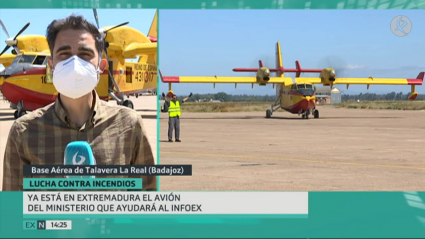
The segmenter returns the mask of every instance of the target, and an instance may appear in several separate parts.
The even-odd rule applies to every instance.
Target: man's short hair
[[[83,16],[79,15],[72,14],[66,18],[62,19],[53,20],[47,28],[46,36],[50,51],[52,59],[53,57],[53,50],[55,45],[55,41],[58,33],[61,31],[70,29],[77,30],[84,30],[88,31],[92,35],[95,40],[95,45],[100,57],[102,56],[103,44],[104,44],[103,40],[99,31],[95,25],[87,21]]]

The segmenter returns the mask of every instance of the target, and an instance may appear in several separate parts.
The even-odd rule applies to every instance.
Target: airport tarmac
[[[129,98],[133,103],[135,109],[142,116],[144,125],[153,151],[155,160],[157,160],[157,96],[148,95],[144,95],[137,98],[133,97]],[[0,161],[0,179],[2,179],[3,175],[3,166],[4,152],[6,144],[9,131],[11,126],[15,120],[13,114],[15,110],[11,109],[9,103],[2,100],[3,96],[0,95]],[[108,101],[112,104],[116,104],[116,101]],[[0,190],[2,185],[2,180],[0,180]]]
[[[167,142],[168,116],[164,113],[160,113],[160,164],[192,164],[192,176],[164,176],[160,178],[160,190],[171,191],[234,191],[243,190],[266,191],[425,191],[425,111],[372,110],[335,108],[327,106],[319,106],[321,118],[304,120],[299,116],[283,112],[275,112],[272,118],[266,120],[264,112],[218,113],[185,113],[183,108],[181,120],[181,143]]]

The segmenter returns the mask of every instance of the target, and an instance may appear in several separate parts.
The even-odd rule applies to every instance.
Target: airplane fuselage
[[[310,84],[295,84],[287,86],[283,85],[280,88],[280,94],[281,98],[280,100],[281,108],[291,113],[296,114],[301,114],[310,111],[314,110],[316,106],[315,101],[316,103],[316,92],[314,86]]]
[[[117,60],[112,63],[113,73],[115,80],[119,86],[121,91],[126,94],[134,94],[143,91],[152,90],[157,87],[157,65],[153,64],[136,62],[126,62],[122,64]]]
[[[55,101],[58,93],[53,84],[51,70],[47,63],[48,55],[42,55],[43,59],[40,58],[40,54],[35,53],[24,55],[18,55],[12,64],[3,71],[0,76],[1,90],[5,98],[13,104],[18,104],[21,100],[23,104],[23,109],[28,110],[34,110],[38,108],[43,107]],[[156,88],[156,72],[157,66],[153,64],[128,62],[124,61],[122,65],[119,60],[114,59],[112,62],[112,72],[116,82],[122,93],[129,95],[148,90],[152,90]],[[100,98],[106,100],[110,99],[109,90],[112,87],[109,74],[106,69],[100,76],[99,84],[95,88]]]

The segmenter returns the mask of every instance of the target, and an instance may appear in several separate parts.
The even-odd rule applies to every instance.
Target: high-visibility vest
[[[180,116],[181,114],[180,105],[179,101],[176,101],[175,103],[172,101],[170,101],[170,106],[168,110],[169,114],[169,117],[173,117]]]

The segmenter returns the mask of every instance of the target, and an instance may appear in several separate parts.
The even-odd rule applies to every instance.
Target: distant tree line
[[[193,94],[192,97],[187,102],[209,101],[213,100],[223,102],[245,102],[249,101],[256,102],[274,102],[276,99],[275,95],[250,95],[246,94],[238,95],[233,95],[223,92],[212,94]],[[349,95],[344,93],[341,97],[341,101],[355,101],[359,100],[364,101],[381,101],[398,100],[396,101],[404,100],[408,100],[408,94],[404,94],[401,92],[398,93],[394,92],[384,94],[367,93],[353,94]],[[425,100],[425,95],[419,94],[416,100]],[[179,98],[184,98],[187,96],[179,96]]]
[[[397,92],[393,92],[385,94],[365,93],[366,94],[361,93],[357,95],[348,95],[344,94],[341,96],[341,100],[344,101],[354,101],[358,100],[363,101],[391,101],[395,100],[397,101],[404,100],[408,100],[408,94],[403,94],[402,92],[396,93]],[[419,94],[416,100],[425,100],[425,96],[420,94]]]
[[[212,94],[193,94],[192,96],[187,102],[209,101],[213,100],[223,102],[233,102],[260,101],[271,101],[271,102],[275,101],[275,95],[249,95],[245,94],[241,95],[234,95],[228,94],[224,92],[218,92],[220,93]],[[187,96],[181,96],[183,98]]]

